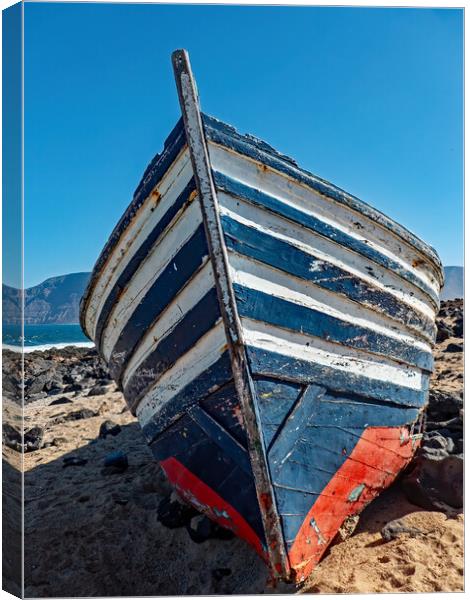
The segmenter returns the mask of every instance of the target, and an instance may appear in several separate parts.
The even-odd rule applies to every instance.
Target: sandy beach
[[[39,448],[25,453],[25,593],[27,597],[140,595],[295,593],[293,585],[280,584],[274,589],[267,581],[267,571],[261,559],[243,541],[211,539],[199,544],[192,541],[185,528],[168,529],[158,519],[158,505],[172,491],[145,443],[137,422],[127,409],[120,393],[99,366],[99,360],[90,349],[50,351],[48,355],[56,364],[54,372],[48,391],[32,393],[25,408],[25,430],[41,432]],[[399,481],[365,509],[353,536],[331,547],[321,563],[299,591],[321,593],[462,591],[463,587],[463,516],[459,509],[429,510],[410,502]],[[462,344],[462,339],[453,335],[460,312],[456,309],[442,318],[442,324],[448,323],[450,334],[436,346],[437,365],[431,389],[460,396],[462,389],[462,351],[446,351],[450,344]],[[111,472],[104,467],[105,458],[115,451],[122,451],[128,458],[128,467],[121,472]],[[386,524],[398,518],[415,533],[402,533],[387,542],[381,532]],[[4,444],[3,458],[13,478],[19,467],[19,452]],[[17,417],[16,404],[7,397],[3,407],[12,423]],[[116,435],[99,436],[104,421],[111,421]],[[39,352],[27,356],[27,369],[40,364]],[[64,377],[75,373],[64,386]],[[37,441],[31,433],[32,449]]]

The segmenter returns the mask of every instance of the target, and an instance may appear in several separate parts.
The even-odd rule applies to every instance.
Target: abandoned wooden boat
[[[186,501],[251,544],[265,558],[275,576],[299,582],[311,572],[345,521],[357,514],[407,466],[418,443],[433,361],[431,353],[442,278],[441,262],[433,249],[385,215],[331,184],[298,167],[296,163],[263,142],[201,113],[187,54],[179,50],[172,55],[182,115],[161,151],[148,166],[131,202],[98,259],[81,305],[81,325],[99,350],[141,426],[151,448],[171,483]]]

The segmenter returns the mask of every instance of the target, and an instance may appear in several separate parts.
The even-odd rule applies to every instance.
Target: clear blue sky
[[[295,158],[301,166],[353,193],[402,223],[437,249],[445,265],[462,265],[463,228],[462,103],[463,89],[462,60],[462,10],[404,9],[122,5],[36,3],[25,5],[25,283],[27,287],[54,275],[91,269],[105,241],[129,201],[146,166],[180,115],[170,61],[171,51],[182,46],[189,50],[204,111],[273,144],[277,149]]]

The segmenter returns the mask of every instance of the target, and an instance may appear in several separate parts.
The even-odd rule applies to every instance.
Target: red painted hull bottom
[[[309,511],[288,551],[292,582],[302,582],[310,574],[322,557],[345,520],[350,516],[360,513],[367,504],[392,483],[401,470],[409,463],[415,451],[417,444],[412,438],[408,427],[368,427],[363,432],[354,448],[324,489]],[[267,554],[263,543],[241,514],[234,509],[230,504],[196,476],[175,458],[171,457],[161,461],[161,465],[169,480],[183,498],[220,525],[231,530],[238,536],[244,539],[267,561]]]

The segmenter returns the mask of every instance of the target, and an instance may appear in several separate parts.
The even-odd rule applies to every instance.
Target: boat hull
[[[346,520],[357,514],[409,464],[419,442],[432,364],[432,348],[442,275],[439,260],[432,249],[373,208],[307,172],[263,142],[241,134],[217,120],[186,110],[187,94],[180,94],[184,116],[146,171],[130,205],[99,258],[81,305],[81,324],[102,355],[142,428],[151,450],[180,496],[225,528],[246,540],[268,563],[274,576],[301,582],[316,565]]]

